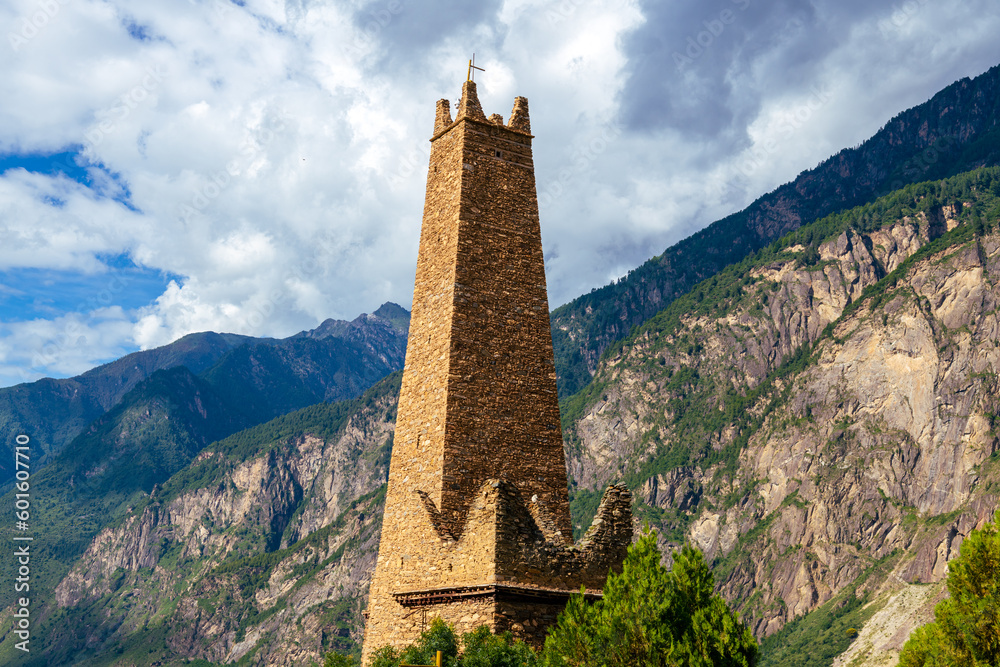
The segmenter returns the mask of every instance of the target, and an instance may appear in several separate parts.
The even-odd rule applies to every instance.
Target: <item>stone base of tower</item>
[[[511,631],[514,636],[540,649],[548,628],[554,623],[571,595],[583,589],[589,598],[599,598],[609,571],[619,571],[632,537],[631,494],[625,487],[611,486],[606,491],[590,531],[575,545],[561,534],[537,502],[524,498],[513,483],[490,479],[480,487],[459,537],[443,521],[427,494],[415,493],[409,507],[401,509],[412,522],[407,541],[383,538],[371,590],[362,665],[369,665],[372,652],[387,644],[400,649],[414,642],[435,617],[454,625],[459,635],[484,624],[495,632]]]
[[[396,596],[401,605],[411,611],[403,617],[399,627],[416,637],[427,628],[432,620],[440,618],[454,627],[459,635],[484,625],[497,634],[508,631],[538,650],[543,646],[547,629],[555,623],[569,599],[570,594],[578,594],[579,591],[550,590],[502,585],[464,589],[435,589]],[[586,596],[592,600],[599,598],[600,594],[592,591]]]

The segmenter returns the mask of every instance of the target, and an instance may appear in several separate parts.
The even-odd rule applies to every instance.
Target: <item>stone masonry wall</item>
[[[401,648],[415,641],[423,627],[420,607],[406,607],[393,594],[457,590],[465,587],[508,586],[492,597],[429,605],[426,619],[439,617],[454,625],[460,634],[486,623],[495,632],[511,629],[515,635],[537,646],[565,603],[565,594],[583,588],[598,595],[610,570],[619,571],[632,535],[630,504],[632,494],[622,487],[609,486],[589,533],[577,545],[551,541],[551,528],[540,526],[532,507],[527,506],[515,484],[500,480],[487,480],[472,497],[463,535],[457,540],[439,526],[434,505],[415,493],[405,512],[409,525],[405,539],[393,540],[398,549],[380,549],[377,564],[378,577],[372,585],[365,645],[365,660],[371,651],[386,644]],[[536,593],[539,600],[504,600],[503,595],[520,595]],[[561,596],[558,604],[547,601],[552,595]]]
[[[572,536],[544,271],[529,137],[501,127],[467,123],[463,159],[462,218],[459,235],[459,252],[450,366],[448,421],[452,425],[445,443],[445,476],[441,499],[441,511],[457,525],[461,525],[469,497],[489,477],[515,480],[527,499],[536,495],[566,539]]]

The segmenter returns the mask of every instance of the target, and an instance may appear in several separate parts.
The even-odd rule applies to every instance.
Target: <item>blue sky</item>
[[[666,2],[649,0],[252,1],[6,0],[0,11],[0,256],[0,385],[75,374],[134,350],[162,345],[193,331],[210,330],[283,337],[332,317],[351,319],[389,300],[410,306],[435,100],[457,98],[471,53],[486,70],[477,77],[484,110],[508,117],[515,95],[529,97],[550,303],[553,307],[614,279],[677,241],[878,130],[888,119],[963,76],[976,76],[1000,61],[1000,8],[990,1],[735,0]]]

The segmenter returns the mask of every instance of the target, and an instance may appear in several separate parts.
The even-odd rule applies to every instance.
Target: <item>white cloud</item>
[[[122,343],[130,339],[134,325],[126,313],[116,306],[92,311],[86,314],[73,313],[48,320],[31,320],[4,324],[0,322],[0,381],[4,386],[36,380],[45,376],[71,376],[80,374],[93,367],[95,358],[110,359],[122,356],[130,350]]]
[[[795,49],[808,49],[810,34],[763,35],[726,61],[723,41],[679,82],[676,97],[687,99],[686,113],[727,114],[738,129],[708,140],[663,109],[660,126],[642,131],[627,123],[629,73],[638,61],[627,42],[642,30],[655,34],[671,20],[683,35],[700,25],[702,4],[681,2],[658,15],[638,0],[517,0],[452,7],[434,17],[426,6],[408,2],[248,2],[244,8],[225,0],[122,2],[63,0],[54,15],[17,49],[0,46],[0,152],[58,151],[80,144],[103,169],[92,170],[94,189],[66,179],[11,170],[0,176],[0,270],[39,267],[98,273],[100,256],[126,253],[146,267],[178,277],[145,307],[98,317],[88,310],[45,322],[11,322],[0,336],[0,365],[31,357],[31,331],[45,339],[78,319],[87,333],[54,350],[43,371],[60,375],[98,363],[136,345],[150,347],[202,329],[282,337],[331,317],[351,318],[388,300],[410,305],[434,101],[443,96],[455,103],[471,52],[487,71],[478,76],[484,109],[508,117],[515,94],[529,97],[551,303],[556,306],[618,275],[837,150],[867,137],[895,112],[923,100],[958,76],[979,73],[996,60],[997,13],[986,3],[918,3],[920,10],[886,27],[891,5],[857,20],[816,62],[798,63]],[[0,9],[0,18],[14,35],[39,7],[37,0],[12,0]],[[830,97],[802,120],[796,114],[817,86]],[[830,2],[816,2],[821,21],[847,22]],[[692,91],[712,92],[718,82],[732,95],[708,101]],[[759,164],[748,171],[746,157],[757,155]],[[673,69],[671,60],[651,64]]]

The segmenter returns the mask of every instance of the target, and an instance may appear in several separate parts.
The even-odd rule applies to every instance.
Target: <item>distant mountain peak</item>
[[[408,332],[410,313],[399,305],[391,302],[386,302],[371,314],[363,313],[352,321],[338,320],[330,318],[322,322],[314,329],[303,331],[289,338],[309,338],[318,340],[330,337],[349,339],[355,338],[360,330],[368,328],[373,324],[381,323],[395,330],[395,333],[404,335]]]
[[[386,302],[376,310],[373,314],[392,323],[395,328],[402,333],[408,332],[411,313],[404,308],[393,302]]]

